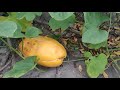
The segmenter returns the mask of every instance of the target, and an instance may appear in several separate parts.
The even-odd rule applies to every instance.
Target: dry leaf
[[[75,37],[74,36],[74,41],[77,42],[79,40]]]
[[[73,27],[75,29],[77,29],[81,26],[80,23],[75,23]]]
[[[116,52],[113,53],[117,55],[119,56],[120,55],[120,51],[116,51]]]
[[[113,46],[117,44],[114,43],[109,41],[108,42],[109,45],[113,45]]]
[[[120,39],[120,37],[118,37],[114,40],[117,41],[119,41]]]
[[[77,22],[79,23],[75,23],[73,27],[73,28],[77,30],[78,28],[78,30],[82,30],[83,28],[83,22]]]
[[[81,65],[80,66],[79,64],[78,69],[81,73],[82,71],[83,70]]]
[[[112,57],[112,58],[117,56],[115,54],[111,54],[110,57]]]
[[[107,73],[105,72],[103,72],[104,79],[105,78],[109,78]]]
[[[80,52],[83,53],[85,52],[84,49],[79,49]]]
[[[120,30],[120,27],[119,26],[115,26],[114,29],[119,30]]]
[[[63,42],[66,47],[67,44],[67,40],[69,39],[62,39]]]
[[[119,47],[118,48],[120,47],[120,43],[115,47]]]

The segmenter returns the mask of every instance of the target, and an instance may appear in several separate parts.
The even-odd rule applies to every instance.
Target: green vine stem
[[[109,49],[109,51],[115,51],[120,50],[120,48],[117,48],[113,49]]]
[[[82,61],[86,61],[83,59],[78,59],[76,60],[75,60],[63,61],[64,63],[69,62],[73,62]]]
[[[110,25],[108,31],[109,33],[111,28],[112,22],[112,15],[113,15],[111,11],[110,13],[110,22],[109,20]]]
[[[7,43],[4,39],[0,37],[0,40],[5,43],[8,47],[21,57],[23,59],[25,59],[19,52]]]
[[[110,59],[112,60],[110,63],[110,65],[109,63],[106,69],[113,63],[119,61],[120,59],[120,58],[116,59],[113,59],[110,55]]]

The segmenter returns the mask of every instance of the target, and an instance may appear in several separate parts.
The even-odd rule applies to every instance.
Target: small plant
[[[85,52],[84,54],[84,58],[85,57],[88,59],[84,62],[86,63],[88,76],[92,78],[96,78],[101,74],[104,72],[106,66],[108,61],[107,60],[107,56],[106,55],[102,53],[96,56],[91,56],[93,55],[89,52]]]

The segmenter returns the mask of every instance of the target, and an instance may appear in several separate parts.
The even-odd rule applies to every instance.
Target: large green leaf
[[[50,16],[56,20],[57,20],[61,21],[66,19],[73,15],[74,12],[49,12]]]
[[[35,20],[33,19],[37,16],[41,16],[42,14],[42,12],[17,12],[17,18],[19,19],[23,19],[25,16],[26,20],[30,21]]]
[[[86,43],[95,44],[99,44],[106,41],[108,39],[108,35],[109,33],[107,31],[99,29],[99,26],[104,22],[109,20],[109,18],[100,12],[84,12],[84,21],[85,19],[84,32],[82,38],[82,42]]]
[[[66,30],[69,26],[69,25],[74,23],[76,20],[75,19],[75,15],[72,15],[72,16],[62,21],[58,21],[53,18],[51,18],[49,22],[49,26],[51,27],[53,31],[60,28],[63,30]]]
[[[39,29],[35,27],[28,27],[25,34],[26,37],[36,37],[40,35],[38,34],[42,34],[42,30]]]
[[[13,37],[14,34],[17,29],[17,24],[15,22],[11,21],[0,21],[0,36],[5,37]]]
[[[10,38],[22,38],[26,36],[21,32],[22,30],[22,26],[17,22],[16,21],[17,27],[17,29],[14,33],[13,37]]]
[[[88,62],[87,63],[87,72],[89,76],[89,77],[93,78],[97,78],[98,76],[104,72],[105,68],[105,67],[107,64],[107,56],[105,54],[101,54],[97,57],[90,58],[92,59]]]
[[[21,31],[25,32],[27,27],[32,26],[32,21],[28,21],[24,18],[19,20],[17,19],[14,13],[9,13],[11,14],[7,17],[0,17],[0,21],[3,22],[1,21],[6,21],[7,20],[8,21],[12,21],[16,23],[18,27],[19,24],[18,30],[19,29],[21,29]]]
[[[35,65],[36,66],[35,62],[36,58],[35,56],[31,56],[33,57],[29,57],[24,60],[22,60],[16,63],[13,67],[14,68],[4,74],[3,78],[18,78],[25,74],[31,70],[34,69]]]
[[[107,41],[103,42],[99,44],[90,44],[89,43],[88,48],[93,49],[99,49],[101,47],[106,47],[107,45]]]
[[[92,27],[100,28],[98,27],[104,22],[109,20],[109,18],[107,16],[100,12],[84,12],[85,26]]]
[[[107,40],[108,38],[109,33],[108,32],[104,30],[99,30],[97,27],[96,29],[93,25],[93,27],[90,27],[89,30],[87,28],[82,37],[82,42],[87,43],[94,44],[98,44],[103,42]]]

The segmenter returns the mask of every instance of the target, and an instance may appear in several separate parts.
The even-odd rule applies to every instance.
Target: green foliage
[[[22,60],[16,63],[13,67],[14,68],[4,74],[3,78],[18,78],[25,74],[31,70],[34,69],[35,65],[36,66],[35,62],[36,58],[35,56],[31,56],[33,57],[29,57],[24,60]]]
[[[100,30],[96,28],[89,28],[89,30],[88,30],[83,34],[82,39],[82,40],[84,43],[97,44],[101,43],[107,40],[108,38],[108,32],[103,30]]]
[[[31,37],[29,38],[34,37],[40,36],[38,35],[43,33],[42,32],[42,31],[35,27],[28,27],[25,34],[26,37]]]
[[[62,30],[66,30],[70,25],[71,24],[75,23],[76,19],[75,21],[75,15],[73,15],[68,18],[64,20],[60,21],[56,20],[53,18],[50,19],[49,24],[49,25],[52,29],[54,31],[57,29],[61,28]]]
[[[39,12],[9,12],[9,16],[7,17],[0,16],[0,36],[4,37],[17,38],[29,37],[33,37],[37,36],[42,33],[41,30],[37,29],[39,28],[32,27],[32,23],[31,19],[32,21],[35,17],[36,15],[40,15],[39,16],[43,13]],[[21,33],[23,32],[26,32],[25,34]],[[34,16],[34,18],[32,17]],[[26,31],[27,29],[27,32]]]
[[[59,21],[61,21],[66,19],[73,15],[74,12],[49,12],[50,16],[56,20]]]
[[[23,38],[28,37],[30,38],[40,36],[38,35],[42,34],[42,30],[37,28],[32,25],[33,21],[34,20],[36,16],[41,16],[42,14],[42,12],[8,12],[9,16],[8,17],[0,16],[0,37],[9,38]],[[84,12],[84,19],[85,23],[84,24],[84,28],[82,36],[82,42],[86,45],[91,49],[98,49],[101,47],[106,47],[107,43],[108,36],[109,34],[106,30],[102,30],[100,29],[100,25],[104,22],[109,20],[109,18],[100,12]],[[84,55],[88,60],[85,61],[87,69],[87,74],[88,72],[89,77],[93,78],[97,78],[98,76],[104,72],[106,64],[107,64],[107,56],[104,54],[103,53],[96,56],[91,56],[93,55],[89,52],[85,52]],[[49,22],[49,24],[50,28],[54,31],[57,29],[66,30],[70,25],[75,23],[76,21],[75,17],[74,12],[49,12],[50,16],[52,17]],[[32,56],[34,57],[29,57],[16,63],[13,67],[14,68],[4,74],[4,78],[15,77],[13,78],[18,78],[25,74],[34,68],[35,68],[36,64],[34,62],[36,59],[36,57]],[[61,35],[52,36],[55,38],[58,39],[60,36]]]
[[[90,58],[91,56],[92,58],[92,54],[91,53],[87,51],[88,52],[84,52],[84,57]]]
[[[103,42],[99,44],[90,44],[89,43],[88,48],[93,49],[99,49],[101,47],[106,47],[107,45],[107,41]]]
[[[104,72],[105,68],[106,64],[107,66],[108,61],[107,60],[107,56],[104,54],[103,53],[98,55],[97,57],[95,56],[91,56],[90,52],[86,52],[88,53],[85,53],[85,56],[89,57],[89,59],[85,61],[87,68],[87,72],[89,77],[93,78],[97,78],[98,76]]]
[[[84,12],[85,28],[86,27],[94,27],[99,28],[100,25],[104,22],[109,20],[109,18],[107,16],[100,12]]]
[[[0,21],[0,36],[3,37],[13,37],[14,34],[17,29],[17,24],[15,22],[11,21]]]
[[[20,30],[16,30],[12,38],[22,38],[26,36],[23,34],[23,32],[22,34]]]
[[[109,20],[109,18],[101,13],[99,12],[84,12],[85,25],[84,26],[84,32],[82,36],[82,42],[86,43],[93,44],[93,45],[102,43],[106,41],[107,41],[108,37],[108,33],[109,34],[107,31],[103,30],[102,30],[98,27],[104,22]]]
[[[18,18],[16,19],[21,19],[26,18],[26,20],[30,21],[35,20],[33,19],[37,16],[41,16],[42,14],[42,12],[17,12],[16,17]]]

